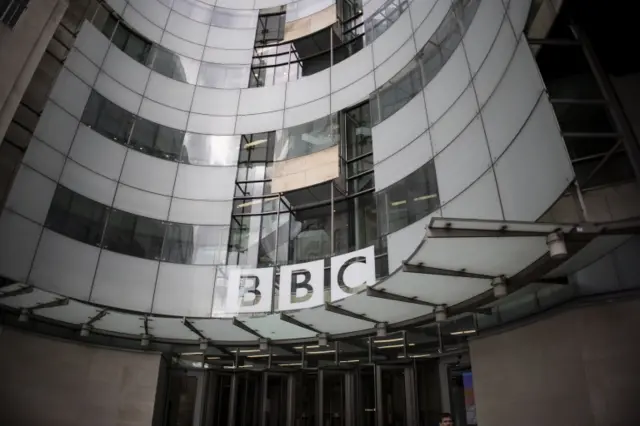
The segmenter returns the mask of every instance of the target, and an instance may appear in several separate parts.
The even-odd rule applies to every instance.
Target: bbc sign
[[[274,267],[269,268],[237,269],[228,270],[226,294],[222,311],[229,314],[267,312],[272,310],[274,279]],[[324,259],[305,263],[281,266],[280,271],[278,303],[278,311],[297,310],[322,305],[324,301]],[[330,293],[332,302],[340,300],[362,289],[375,283],[375,261],[374,246],[353,252],[332,257],[330,265]]]

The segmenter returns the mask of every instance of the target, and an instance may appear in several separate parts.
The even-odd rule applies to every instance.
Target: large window
[[[311,154],[321,151],[329,147],[339,144],[340,140],[340,134],[337,115],[333,114],[313,121],[289,128],[285,129],[278,133],[275,149],[275,160],[280,161]]]
[[[205,265],[224,264],[227,250],[228,227],[224,226],[209,226],[195,225],[172,223],[167,226],[167,231],[162,252],[162,260],[175,263]]]
[[[161,221],[140,216],[117,210],[112,210],[109,217],[104,237],[103,247],[112,251],[141,258],[157,260],[160,258],[166,225]]]
[[[127,111],[108,100],[95,91],[92,91],[83,113],[82,122],[86,125],[102,135],[108,138],[123,144],[127,143],[135,117],[133,114]]]
[[[130,145],[135,148],[150,155],[175,161],[179,158],[184,138],[185,132],[160,125],[145,119],[138,117],[135,122],[130,140]]]
[[[0,21],[4,24],[12,28],[14,27],[22,14],[26,9],[28,5],[29,1],[27,0],[4,0],[0,2]]]

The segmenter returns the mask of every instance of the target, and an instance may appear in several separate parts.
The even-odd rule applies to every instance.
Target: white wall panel
[[[215,27],[211,26],[206,41],[206,46],[211,47],[223,48],[231,50],[236,49],[252,49],[255,41],[255,29],[250,28],[246,29],[236,29]]]
[[[287,83],[285,108],[289,108],[308,103],[312,101],[329,95],[331,90],[330,85],[331,69],[329,68],[322,71],[295,81]]]
[[[407,40],[410,40],[412,29],[410,15],[406,10],[396,22],[381,35],[377,38],[373,44],[373,52],[374,64],[378,66],[391,57],[393,53],[399,50],[401,46],[405,44]],[[413,53],[415,56],[416,50],[413,44]]]
[[[49,98],[75,117],[79,119],[82,114],[90,93],[90,87],[67,69],[63,67],[58,75],[58,77],[52,89]]]
[[[160,44],[171,51],[197,60],[201,60],[204,50],[204,46],[200,44],[190,42],[181,38],[175,36],[168,32],[164,32],[161,39]]]
[[[108,5],[112,7],[115,12],[121,15],[127,5],[127,0],[105,0]]]
[[[175,197],[192,199],[209,200],[229,200],[233,198],[235,187],[236,167],[208,167],[180,164],[176,181],[174,193]]]
[[[64,165],[65,157],[61,154],[41,141],[34,137],[30,142],[24,157],[23,158],[23,163],[42,173],[46,176],[55,181],[59,179],[61,173]]]
[[[244,9],[252,9],[254,6],[254,0],[216,0],[216,6],[239,10]],[[289,1],[283,0],[278,0],[280,1],[274,5],[286,4]],[[261,2],[269,1],[271,0],[256,0],[256,3]],[[269,6],[259,6],[256,4],[255,8],[264,7],[271,7]],[[214,1],[212,0],[207,0],[207,2]]]
[[[188,121],[187,130],[193,132],[206,134],[223,135],[230,135],[234,134],[234,128],[236,121],[236,116],[220,117],[191,113]]]
[[[504,20],[494,44],[484,62],[474,77],[474,84],[480,106],[482,107],[498,84],[513,55],[516,45],[516,41],[508,21]]]
[[[125,162],[120,181],[130,186],[164,195],[171,195],[177,170],[178,164],[146,155],[129,149]]]
[[[216,115],[235,115],[237,111],[240,95],[240,90],[226,89],[222,89],[208,88],[199,86],[195,88],[193,103],[191,111],[198,113]]]
[[[251,63],[253,53],[252,49],[233,49],[235,50],[206,47],[202,61],[223,64],[239,64],[246,65]]]
[[[510,0],[508,8],[508,14],[516,34],[519,37],[524,28],[530,8],[531,4],[531,0]]]
[[[460,193],[487,170],[490,166],[491,162],[482,126],[481,120],[477,117],[458,138],[435,158],[435,162],[440,200],[442,204],[447,202]]]
[[[366,75],[370,74],[373,69],[373,51],[370,45],[362,49],[354,55],[330,68],[331,72],[331,90],[334,92],[346,87],[357,81]]]
[[[331,95],[331,112],[338,112],[346,108],[362,101],[368,98],[370,93],[375,90],[374,74],[372,72],[359,80],[338,91],[333,92]]]
[[[206,317],[211,315],[215,268],[211,266],[182,265],[169,263],[161,263],[159,270],[153,305],[153,312],[161,314],[183,316]]]
[[[508,145],[514,138],[533,109],[544,88],[543,84],[538,73],[536,64],[526,42],[522,41],[518,47],[516,53],[503,78],[482,111],[492,156],[494,160],[501,155]]]
[[[34,132],[34,136],[61,152],[66,154],[68,151],[74,137],[79,120],[68,113],[55,103],[48,101],[41,115]]]
[[[462,132],[471,121],[478,113],[477,101],[475,96],[475,92],[472,85],[469,85],[462,95],[457,99],[455,103],[437,122],[433,124],[430,130],[435,152],[437,153],[442,150]]]
[[[371,0],[367,2],[363,2],[363,19],[366,19],[372,15],[384,4],[386,0]]]
[[[67,160],[60,180],[60,184],[82,195],[100,203],[111,206],[116,188],[116,182],[106,178],[93,172],[71,160]]]
[[[15,176],[11,190],[6,201],[6,207],[24,216],[41,224],[43,224],[46,218],[56,186],[55,182],[28,167],[22,165]]]
[[[175,11],[171,11],[167,23],[166,30],[177,36],[198,44],[204,45],[207,38],[208,25],[197,22],[183,16]]]
[[[552,107],[545,95],[538,104],[534,112],[516,139],[494,166],[506,220],[516,220],[533,221],[538,219],[562,194],[573,179],[573,169],[566,150],[563,138],[560,133]]]
[[[154,194],[149,192],[136,189],[123,184],[119,184],[116,193],[114,203],[114,207],[127,212],[146,217],[158,219],[162,220],[166,220],[168,216],[170,201],[170,197]]]
[[[191,104],[194,92],[195,86],[171,79],[155,72],[152,72],[149,81],[145,94],[145,96],[164,105],[186,111],[190,109]],[[183,127],[186,127],[186,120]]]
[[[117,105],[134,114],[138,112],[142,101],[142,96],[130,90],[102,72],[98,75],[94,89],[99,93]]]
[[[77,162],[86,167],[113,180],[118,180],[123,164],[127,148],[99,134],[81,123],[70,151],[69,156]]]
[[[130,26],[150,40],[157,43],[160,41],[163,30],[149,21],[137,11],[130,6],[127,6],[122,16],[123,18]]]
[[[409,8],[411,15],[413,26],[413,28],[417,30],[436,4],[438,0],[423,0],[421,1],[415,1],[411,2]],[[439,0],[445,3],[451,0]]]
[[[237,121],[235,131],[236,134],[249,134],[282,129],[284,112],[285,111],[278,111],[262,114],[248,115],[244,116],[240,115],[237,117]]]
[[[408,64],[416,55],[415,46],[412,40],[408,40],[405,44],[400,47],[391,57],[391,58],[383,63],[375,69],[375,74],[376,86],[380,87],[387,82]]]
[[[141,105],[139,113],[140,116],[154,122],[176,129],[184,130],[187,126],[188,112],[169,107],[146,98],[144,98]]]
[[[486,173],[479,178],[473,185],[457,196],[442,207],[442,213],[443,217],[456,218],[490,219],[499,220],[503,220],[495,177],[493,169],[489,169]]]
[[[98,260],[100,249],[96,247],[73,240],[49,230],[45,229],[38,247],[30,277],[30,281],[40,289],[83,300],[88,300]]]
[[[92,24],[88,21],[84,21],[78,34],[75,41],[74,46],[79,50],[95,64],[99,66],[102,62],[106,54],[109,47],[109,40]]]
[[[133,7],[151,22],[160,28],[164,28],[170,11],[169,7],[155,0],[128,0],[130,5],[129,7]]]
[[[460,45],[437,75],[426,87],[425,93],[430,123],[434,123],[440,118],[462,93],[468,85],[470,81],[470,75],[468,66],[462,46]]]
[[[148,312],[151,307],[158,266],[159,262],[155,261],[131,257],[103,250],[101,254],[91,298],[92,302],[104,305],[139,311]]]
[[[188,200],[173,197],[169,215],[169,221],[182,223],[206,225],[228,225],[231,214],[232,206],[232,201],[210,201]]]
[[[244,89],[241,90],[238,114],[241,115],[255,114],[280,110],[284,109],[286,85],[284,84],[270,86]]]
[[[471,71],[474,75],[489,52],[494,41],[497,35],[506,12],[503,5],[502,0],[482,0],[479,5],[475,16],[463,39]]]
[[[388,235],[387,240],[388,262],[390,273],[400,267],[403,261],[407,260],[412,253],[414,252],[425,236],[427,227],[432,217],[440,217],[440,211],[438,210],[406,227]]]
[[[287,128],[312,121],[330,115],[330,99],[328,96],[303,105],[292,107],[285,110],[284,119],[284,128]]]
[[[72,48],[65,62],[65,66],[87,84],[91,86],[94,84],[98,74],[98,67],[80,52],[76,49]]]
[[[419,25],[414,33],[414,37],[416,45],[420,49],[424,46],[434,33],[451,7],[452,3],[451,0],[438,0],[431,10],[426,18],[420,23],[414,21],[414,25]]]
[[[393,115],[372,128],[374,163],[378,163],[391,155],[415,139],[428,128],[424,99],[421,92],[408,103]]]
[[[381,162],[375,165],[375,186],[377,192],[402,179],[426,163],[432,156],[432,150],[428,131],[426,132],[394,154]]]
[[[119,83],[139,94],[143,94],[151,71],[145,65],[141,64],[133,59],[113,45],[109,50],[102,66],[102,71],[107,74]]]
[[[26,282],[41,232],[41,226],[5,209],[0,216],[0,253],[0,275],[21,282]]]

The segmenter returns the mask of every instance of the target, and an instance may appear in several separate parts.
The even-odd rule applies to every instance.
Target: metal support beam
[[[380,321],[358,314],[352,312],[327,303],[325,303],[325,309],[329,312],[357,319],[364,321],[371,322],[375,324],[379,323]]]
[[[232,324],[237,327],[259,338],[265,338],[261,335],[256,331],[252,329],[245,324],[240,321],[235,317],[234,317],[232,321]]]
[[[11,291],[0,293],[0,299],[5,298],[13,297],[21,295],[26,294],[32,293],[34,291],[33,287],[25,287]]]
[[[280,319],[283,321],[291,324],[305,329],[313,332],[318,334],[321,332],[320,331],[310,325],[304,323],[290,316],[283,313],[280,314]]]
[[[542,45],[565,46],[577,46],[580,44],[576,40],[564,39],[547,39],[531,38],[527,40],[530,45]]]
[[[636,177],[636,182],[640,185],[640,145],[631,125],[624,112],[612,83],[597,57],[589,39],[579,26],[575,25],[571,25],[571,29],[580,44],[598,85],[605,99],[609,104],[612,118],[618,130],[622,133],[624,146],[628,155]]]
[[[209,340],[206,336],[191,323],[188,319],[184,318],[183,318],[182,322],[184,326],[199,337],[200,339]]]
[[[108,309],[105,308],[93,317],[88,320],[85,324],[89,326],[93,325],[96,322],[100,320],[106,316],[109,312]]]
[[[430,267],[418,264],[410,264],[403,261],[403,271],[409,273],[446,276],[481,279],[485,280],[487,279],[491,280],[497,278],[494,276],[474,273],[463,270],[457,271],[446,269]]]
[[[53,301],[45,303],[40,304],[30,307],[26,308],[30,311],[34,311],[37,310],[50,308],[68,305],[69,301],[69,298],[60,298]]]
[[[150,335],[149,330],[149,319],[147,315],[146,314],[143,318],[144,332],[145,335]]]
[[[423,301],[417,299],[391,293],[385,291],[375,290],[370,287],[366,288],[366,294],[371,297],[389,300],[407,303],[428,306],[436,308],[437,304],[429,302]]]

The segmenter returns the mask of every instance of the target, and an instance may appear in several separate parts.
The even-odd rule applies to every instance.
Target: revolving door
[[[247,370],[241,369],[214,369],[188,373],[189,378],[197,377],[198,384],[182,385],[169,396],[168,407],[180,407],[180,414],[176,408],[169,408],[174,414],[166,416],[165,426],[411,426],[419,424],[419,411],[416,399],[417,392],[414,362],[357,365],[320,366],[316,368]],[[182,384],[187,373],[183,371],[175,371],[170,380]],[[191,393],[183,395],[179,393],[180,388]],[[194,412],[186,413],[190,408]]]

